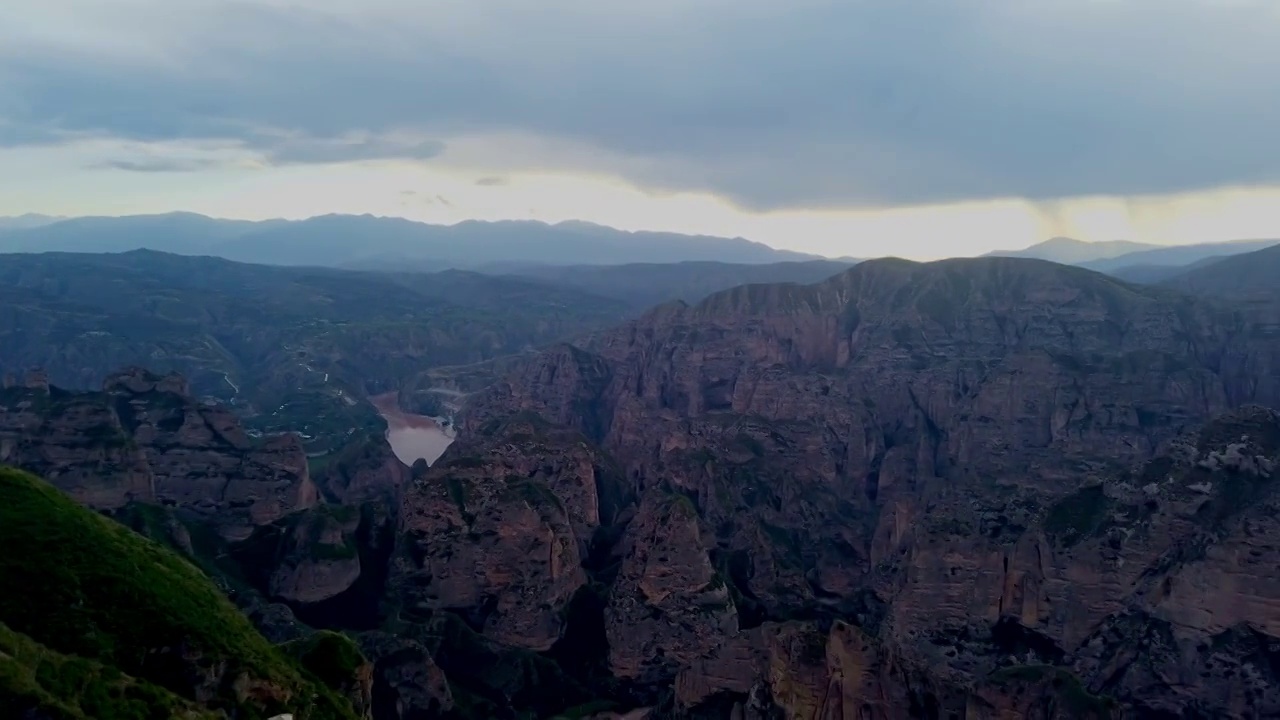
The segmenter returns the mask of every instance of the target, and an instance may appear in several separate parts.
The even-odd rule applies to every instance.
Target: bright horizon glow
[[[1025,247],[1058,235],[1089,241],[1123,240],[1170,245],[1280,236],[1280,188],[1230,188],[1203,192],[1127,197],[1079,197],[1039,203],[1013,198],[930,205],[858,209],[805,209],[753,212],[709,192],[653,192],[606,173],[554,172],[530,168],[504,171],[462,151],[427,160],[377,160],[319,165],[267,166],[250,153],[228,154],[228,148],[195,144],[130,144],[127,157],[195,161],[218,157],[218,166],[196,172],[124,172],[108,164],[123,154],[119,142],[88,140],[60,146],[0,149],[0,166],[14,170],[0,177],[0,215],[40,214],[70,216],[154,214],[183,211],[230,219],[298,219],[327,214],[371,214],[445,225],[468,220],[536,220],[552,223],[576,219],[631,231],[647,230],[748,238],[774,247],[828,256],[874,257],[891,255],[923,261]]]

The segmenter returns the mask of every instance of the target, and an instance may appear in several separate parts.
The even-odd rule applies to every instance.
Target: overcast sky
[[[897,254],[925,258],[1025,245],[1055,234],[1174,242],[1280,235],[1280,2],[1269,0],[372,0],[9,0],[0,27],[0,213],[113,214],[183,210],[246,218],[368,212],[441,222],[472,218],[580,218],[622,227],[743,235],[781,246],[836,255]]]

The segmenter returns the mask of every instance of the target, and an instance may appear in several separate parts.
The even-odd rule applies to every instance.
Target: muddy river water
[[[434,418],[404,412],[398,407],[395,393],[387,393],[370,399],[388,425],[386,437],[396,457],[407,465],[411,465],[418,459],[424,459],[431,466],[454,440],[453,429],[442,427],[440,421]]]

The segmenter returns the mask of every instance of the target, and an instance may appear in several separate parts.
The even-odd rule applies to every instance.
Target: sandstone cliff
[[[228,409],[198,402],[189,395],[185,382],[177,375],[158,376],[135,367],[109,377],[100,393],[74,393],[46,386],[5,389],[0,397],[0,461],[38,473],[85,505],[97,509],[115,509],[134,501],[181,507],[208,517],[228,539],[243,539],[257,526],[272,522],[293,511],[313,506],[318,500],[301,446],[293,435],[280,435],[255,444],[247,437],[234,415]]]
[[[110,513],[132,527],[198,561],[229,590],[248,582],[236,598],[262,621],[263,632],[283,639],[297,636],[289,610],[271,609],[267,602],[285,602],[312,620],[336,614],[362,618],[365,625],[373,624],[396,520],[395,508],[411,470],[395,459],[384,439],[359,436],[336,454],[313,481],[303,449],[293,434],[251,439],[228,408],[193,400],[184,380],[178,375],[160,376],[135,368],[111,375],[101,392],[69,392],[46,384],[38,375],[0,390],[0,462],[42,474],[81,504]]]
[[[616,698],[672,703],[678,712],[791,717],[1067,717],[1161,711],[1247,717],[1272,711],[1273,679],[1251,667],[1277,639],[1272,601],[1280,596],[1254,567],[1265,567],[1271,534],[1264,504],[1236,504],[1243,488],[1268,498],[1275,415],[1242,405],[1280,406],[1276,337],[1235,309],[1040,261],[992,258],[921,264],[892,260],[868,262],[819,285],[744,286],[690,307],[677,302],[577,347],[562,346],[516,363],[511,376],[472,399],[457,444],[409,494],[401,514],[405,533],[397,587],[422,608],[457,612],[498,642],[536,650],[573,640],[576,614],[557,619],[573,587],[592,589],[603,610],[589,619]],[[572,451],[573,436],[603,464],[616,463],[630,508],[619,512],[578,578],[573,567],[574,507],[557,483],[580,473],[549,466],[536,498],[515,497],[504,480],[516,456],[559,459]],[[515,417],[536,418],[555,441],[534,450],[495,430]],[[1233,463],[1252,463],[1261,473],[1243,486]],[[1199,446],[1185,441],[1216,417]],[[1225,427],[1248,428],[1226,439]]]
[[[174,506],[149,532],[200,557],[208,538],[169,516],[202,517],[219,531],[215,554],[235,564],[225,581],[237,599],[250,589],[288,602],[252,610],[274,639],[306,636],[309,625],[362,630],[361,647],[376,665],[347,684],[369,690],[374,718],[456,717],[939,718],[1265,717],[1280,713],[1280,588],[1273,580],[1280,508],[1274,484],[1280,445],[1280,337],[1260,314],[1043,262],[993,258],[925,264],[871,261],[818,285],[745,286],[692,306],[674,302],[620,328],[504,363],[506,379],[471,395],[458,438],[434,468],[404,468],[378,443],[356,439],[314,479],[287,445],[239,445],[237,427],[212,408],[184,399],[179,380],[130,372],[97,394],[71,396],[36,378],[0,390],[0,454],[51,474],[60,487],[96,507],[137,509],[139,500]]]
[[[455,448],[410,489],[400,512],[401,545],[393,565],[392,581],[401,590],[397,600],[408,613],[451,609],[470,616],[486,637],[517,647],[545,652],[562,636],[570,602],[588,580],[583,567],[601,524],[611,522],[621,496],[620,477],[585,439],[573,432],[548,431],[543,421],[518,416],[486,430],[484,438]]]

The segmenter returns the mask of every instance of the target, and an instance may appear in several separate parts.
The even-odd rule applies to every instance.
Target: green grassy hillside
[[[17,717],[37,717],[55,720],[212,720],[223,715],[202,708],[150,683],[138,680],[100,663],[57,653],[0,623],[0,706]]]
[[[107,668],[84,672],[125,674],[139,680],[135,687],[154,686],[237,718],[260,718],[287,711],[307,720],[336,720],[356,717],[349,703],[300,667],[296,660],[264,639],[199,570],[175,554],[116,523],[80,507],[41,479],[16,470],[0,467],[0,586],[11,590],[0,593],[0,622],[60,657],[73,655],[78,668]],[[31,679],[39,677],[39,664],[6,662],[0,694],[30,691]],[[28,648],[23,657],[39,654]]]

